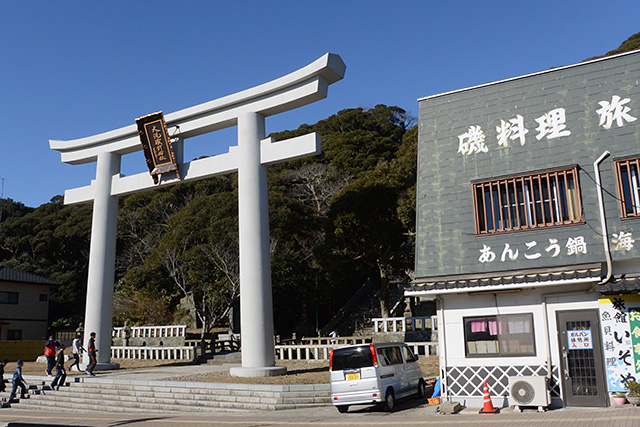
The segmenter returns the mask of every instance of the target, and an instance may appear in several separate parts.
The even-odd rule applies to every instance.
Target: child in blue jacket
[[[12,389],[11,393],[9,397],[9,402],[13,401],[16,394],[17,388],[20,387],[21,389],[21,398],[26,398],[27,392],[29,386],[24,379],[22,375],[22,370],[23,362],[21,359],[17,361],[17,367],[14,372],[12,380]]]

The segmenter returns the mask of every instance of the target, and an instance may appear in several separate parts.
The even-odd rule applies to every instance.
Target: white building
[[[495,406],[518,405],[526,398],[510,395],[510,383],[518,377],[531,384],[538,400],[550,392],[552,406],[607,406],[611,391],[622,390],[629,379],[640,379],[640,247],[633,238],[640,235],[640,127],[640,51],[623,54],[420,99],[417,212],[416,279],[407,296],[437,296],[440,335],[440,366],[445,397],[481,408],[485,380]]]

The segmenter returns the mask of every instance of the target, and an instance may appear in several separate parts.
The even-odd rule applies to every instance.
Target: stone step
[[[59,391],[47,393],[41,397],[45,399],[52,398],[61,400],[68,398],[75,398],[86,399],[88,395],[93,399],[97,398],[103,401],[142,402],[157,402],[163,404],[171,404],[188,405],[195,401],[204,404],[211,402],[218,403],[222,402],[245,403],[279,404],[290,403],[317,403],[313,397],[277,397],[273,396],[269,397],[251,396],[215,395],[180,393],[150,393],[146,392],[140,393],[117,393],[99,394],[91,392],[79,392],[79,390],[66,390],[60,389]]]
[[[124,396],[120,398],[113,396],[108,399],[99,399],[89,396],[78,396],[71,393],[64,395],[60,393],[44,395],[37,399],[33,399],[34,403],[55,406],[78,408],[95,405],[98,400],[101,408],[136,408],[150,410],[178,411],[185,412],[201,411],[204,408],[220,408],[220,404],[226,404],[226,402],[220,402],[197,399],[161,399],[149,397]],[[237,402],[229,402],[234,405]]]
[[[166,397],[172,397],[183,394],[193,396],[195,395],[201,397],[214,396],[256,397],[267,398],[271,397],[275,398],[284,396],[288,397],[303,398],[329,398],[329,387],[319,388],[300,386],[290,386],[288,390],[277,390],[246,388],[241,389],[231,388],[232,385],[226,384],[217,384],[219,387],[187,387],[165,386],[151,386],[124,384],[73,383],[70,388],[74,390],[80,391],[91,394],[96,394],[107,395],[111,394],[118,395],[132,395]]]
[[[22,401],[17,404],[12,404],[12,407],[28,409],[45,407],[58,408],[65,408],[71,410],[92,410],[116,412],[121,412],[129,409],[146,412],[205,412],[219,410],[270,410],[289,409],[327,405],[326,402],[313,404],[309,403],[271,403],[261,400],[253,402],[241,401],[218,401],[188,398],[182,399],[164,399],[135,397],[120,399],[99,399],[100,404],[96,404],[96,399],[90,396],[62,396],[58,394],[44,394],[35,399]]]
[[[152,409],[132,407],[127,406],[119,407],[119,406],[102,403],[100,404],[84,402],[78,403],[65,402],[64,404],[59,404],[54,401],[42,401],[33,399],[35,401],[21,402],[18,404],[12,404],[10,408],[25,410],[41,410],[49,408],[53,411],[78,412],[94,411],[99,412],[114,412],[123,413],[121,412],[131,413],[136,412],[140,413],[159,412],[177,412],[175,411],[168,411],[165,409]]]

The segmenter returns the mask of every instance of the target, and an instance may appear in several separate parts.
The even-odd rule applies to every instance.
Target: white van
[[[417,362],[418,358],[407,345],[400,343],[376,343],[345,346],[336,348],[331,352],[330,365],[331,402],[342,413],[347,412],[349,406],[359,404],[379,404],[384,410],[389,411],[393,410],[396,399],[415,394],[422,400],[425,396],[425,384],[421,370]]]

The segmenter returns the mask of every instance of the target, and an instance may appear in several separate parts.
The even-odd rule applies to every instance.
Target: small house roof
[[[31,284],[54,285],[59,285],[60,283],[56,281],[43,276],[5,266],[0,265],[0,282],[4,281],[9,282],[17,282]]]

